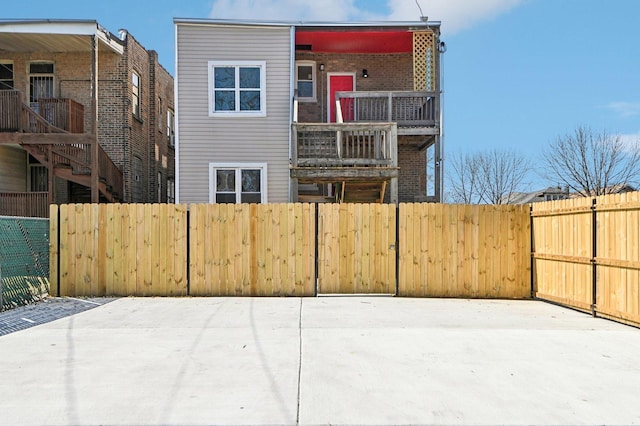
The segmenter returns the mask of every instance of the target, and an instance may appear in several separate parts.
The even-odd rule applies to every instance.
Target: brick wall
[[[400,136],[398,142],[398,164],[399,168],[398,189],[399,202],[414,202],[415,196],[426,196],[426,150],[419,150],[419,145],[415,142],[419,142],[420,138],[414,137]]]
[[[150,133],[152,165],[150,172],[150,183],[154,189],[154,202],[167,202],[167,179],[175,179],[175,154],[174,147],[169,146],[169,141],[167,133],[167,113],[169,109],[174,110],[174,89],[172,76],[158,63],[158,54],[154,51],[149,51],[151,79],[154,83],[152,87],[152,99],[153,109],[156,113],[151,115]],[[158,174],[162,176],[158,183]]]

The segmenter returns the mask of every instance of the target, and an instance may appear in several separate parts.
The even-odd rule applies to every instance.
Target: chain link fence
[[[24,305],[40,300],[49,292],[49,219],[0,216],[0,310],[10,309],[17,306]]]

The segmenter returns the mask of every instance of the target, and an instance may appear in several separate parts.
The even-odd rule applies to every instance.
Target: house
[[[176,37],[176,196],[179,203],[327,201],[397,202],[440,201],[442,196],[441,66],[440,55],[444,50],[438,22],[382,22],[354,23],[320,22],[265,22],[175,18],[174,22]]]
[[[547,201],[562,200],[570,197],[568,188],[554,187],[549,187],[541,190],[529,192],[516,192],[508,194],[505,198],[505,204],[527,204],[535,202]]]
[[[593,197],[599,195],[595,190],[589,195],[579,192],[570,192],[568,187],[562,188],[558,186],[554,187],[553,186],[541,190],[529,192],[517,192],[511,193],[504,197],[505,204],[527,204],[537,202],[562,200],[574,198],[579,198],[587,196]],[[609,186],[600,192],[603,194],[621,194],[636,191],[634,187],[628,184],[618,184]]]
[[[173,77],[159,64],[157,52],[145,49],[131,34],[122,29],[117,37],[92,20],[4,20],[0,21],[0,214],[47,216],[49,203],[91,202],[172,202],[174,187],[174,114]]]

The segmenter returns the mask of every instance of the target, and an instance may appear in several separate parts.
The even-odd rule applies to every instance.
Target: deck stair
[[[97,167],[98,175],[98,190],[102,198],[110,202],[122,201],[123,189],[123,174],[99,145],[97,162],[92,160],[92,149],[95,139],[93,135],[83,132],[84,128],[81,118],[83,106],[70,100],[60,100],[42,99],[38,106],[39,113],[23,101],[22,93],[18,91],[1,91],[0,96],[0,103],[3,107],[0,120],[0,143],[12,143],[21,145],[27,152],[43,165],[47,166],[52,175],[83,186],[91,187],[92,170]]]

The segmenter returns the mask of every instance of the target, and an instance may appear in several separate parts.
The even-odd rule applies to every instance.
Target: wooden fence
[[[311,296],[315,294],[315,204],[207,204],[203,205],[192,205],[190,209],[189,243],[190,261],[190,294],[196,296]]]
[[[101,296],[106,295],[133,296],[172,296],[187,295],[187,225],[187,209],[185,205],[133,204],[72,204],[59,206],[51,205],[50,225],[51,233],[50,278],[52,294],[64,296]]]
[[[482,297],[530,298],[528,206],[466,206],[422,204],[402,204],[399,210],[388,204],[296,204],[191,205],[189,211],[185,205],[83,204],[51,206],[51,293],[66,296],[110,295],[311,296],[320,293],[385,293],[405,296]]]
[[[597,315],[640,326],[640,192],[533,204],[532,210],[534,282],[536,296]]]
[[[318,292],[326,294],[334,293],[338,294],[381,293],[394,294],[396,290],[396,206],[392,204],[319,204],[318,260]]]
[[[528,205],[450,205],[422,203],[418,204],[401,204],[399,210],[399,265],[398,296],[428,297],[509,298],[531,298],[530,249],[530,218]]]

